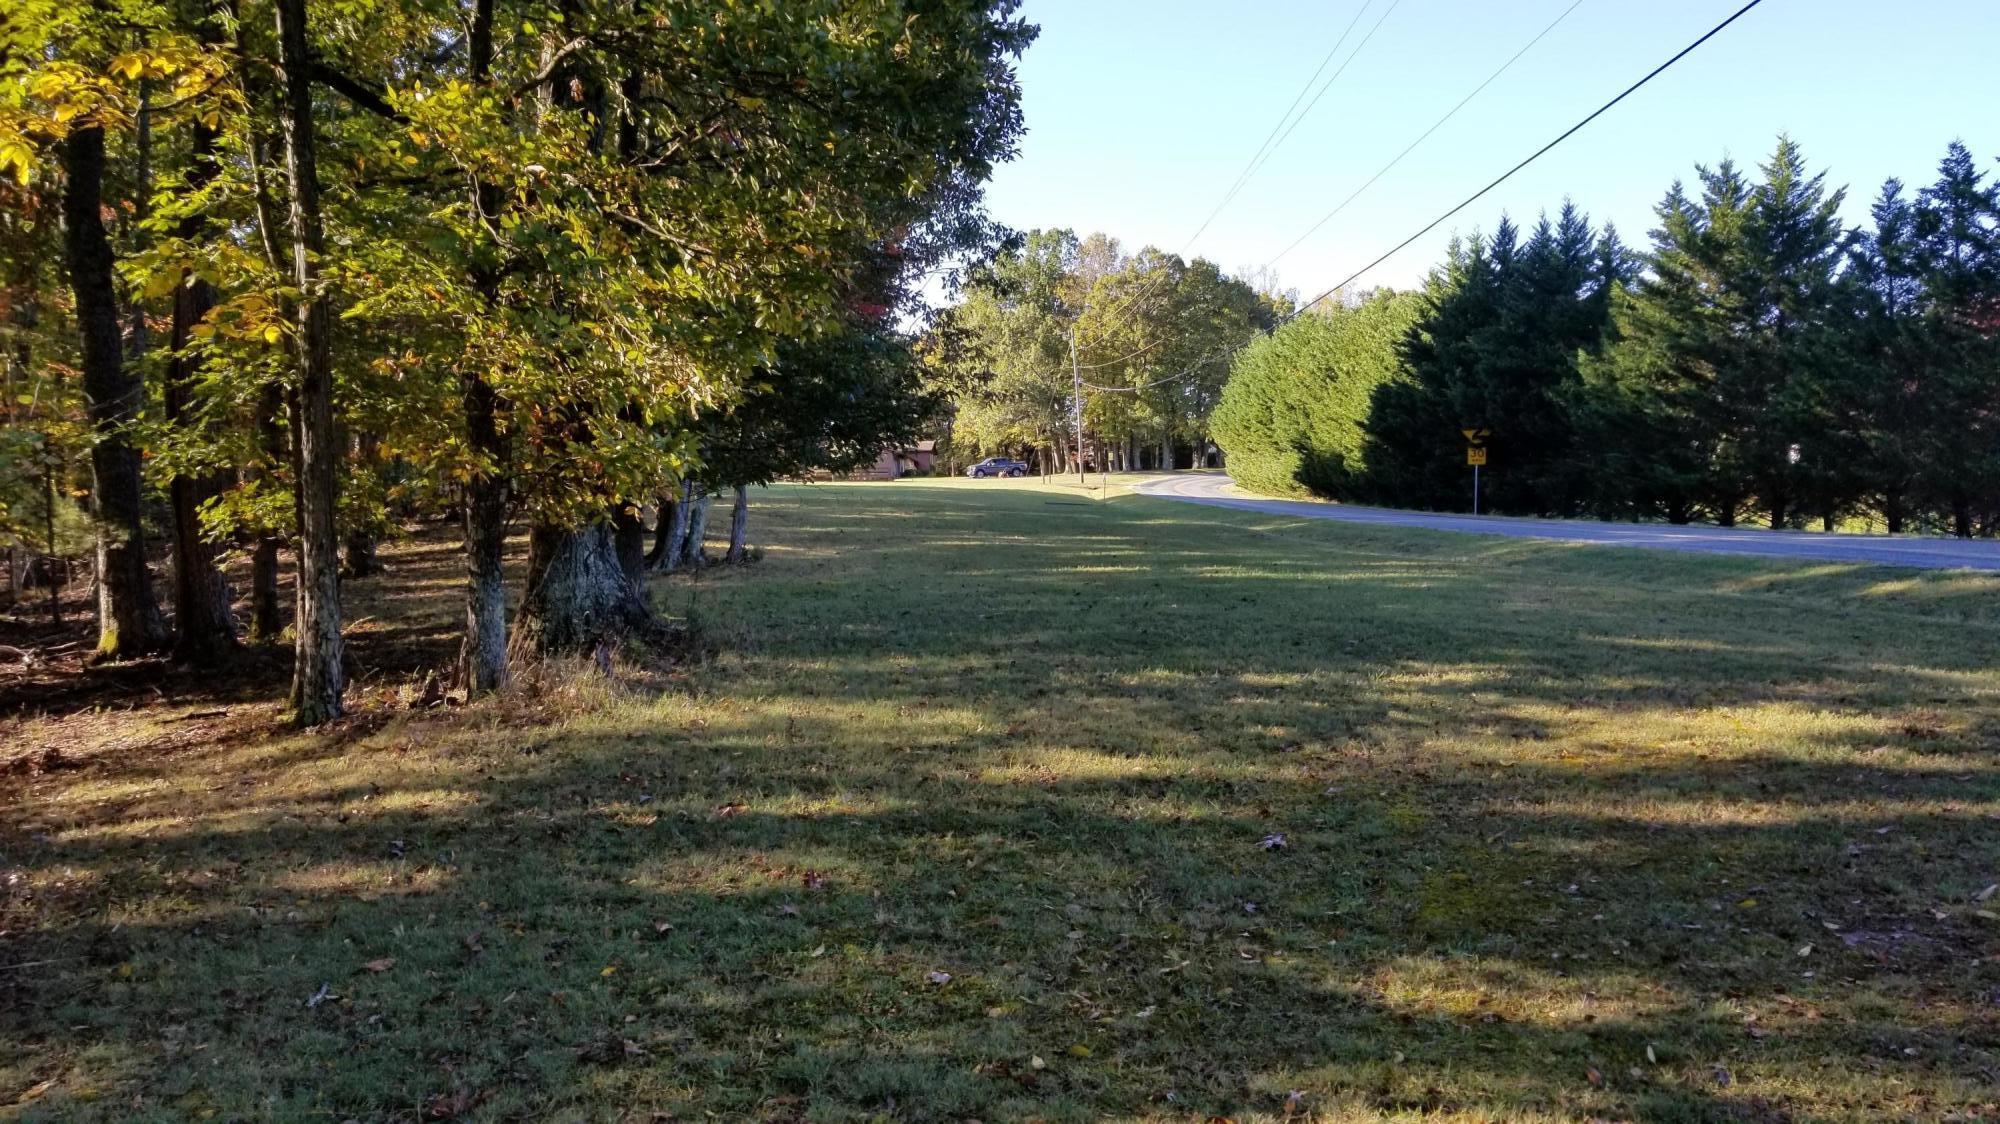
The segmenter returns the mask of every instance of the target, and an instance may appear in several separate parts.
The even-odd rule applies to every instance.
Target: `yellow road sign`
[[[1484,447],[1474,446],[1467,449],[1467,465],[1472,466],[1482,466],[1487,464],[1488,452]]]
[[[1461,431],[1469,445],[1483,446],[1491,436],[1490,428],[1466,428]]]

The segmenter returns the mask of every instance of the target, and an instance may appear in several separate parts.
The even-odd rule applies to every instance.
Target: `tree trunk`
[[[354,579],[369,577],[381,571],[377,550],[383,528],[383,513],[371,509],[365,518],[352,519],[344,537],[343,577]],[[378,434],[364,432],[356,435],[353,441],[351,472],[368,480],[368,494],[371,507],[380,487],[380,438]]]
[[[174,522],[175,618],[175,660],[210,667],[230,657],[238,643],[229,589],[217,564],[217,547],[200,532],[198,507],[221,491],[224,482],[213,472],[198,477],[177,472],[168,486]],[[190,408],[200,364],[190,349],[194,331],[217,301],[213,285],[192,274],[175,290],[171,314],[169,358],[163,396],[166,421],[176,430],[197,425]],[[219,131],[197,118],[190,123],[190,164],[184,187],[189,194],[199,193],[216,178]],[[210,226],[204,214],[193,212],[179,222],[178,236],[191,241],[201,238]],[[197,29],[201,42],[215,46],[221,40],[212,18],[202,18]]]
[[[1898,489],[1890,489],[1884,497],[1884,511],[1887,534],[1898,534],[1904,532],[1905,516],[1902,492]]]
[[[66,254],[80,332],[82,380],[92,435],[90,509],[96,529],[99,582],[99,657],[124,658],[163,651],[170,640],[147,574],[141,512],[140,459],[126,432],[144,401],[144,385],[124,366],[113,276],[113,253],[102,219],[102,187],[106,160],[103,128],[90,126],[73,130],[63,143]]]
[[[612,512],[616,550],[620,565],[628,581],[640,590],[644,588],[646,543],[644,522],[638,505],[628,502],[620,502]]]
[[[1736,526],[1741,501],[1736,497],[1731,496],[1719,505],[1716,514],[1716,522],[1719,527],[1732,528]]]
[[[299,535],[294,677],[292,695],[293,719],[298,725],[313,726],[339,717],[343,710],[344,672],[336,522],[338,458],[341,454],[333,406],[330,311],[317,279],[324,243],[316,170],[316,144],[312,112],[305,0],[276,0],[274,7],[283,89],[281,120],[286,144],[292,281],[299,293],[297,355],[299,366],[294,424],[298,449]]]
[[[284,626],[279,594],[279,551],[283,537],[272,528],[260,530],[252,554],[252,639],[261,642],[274,642],[281,634]],[[291,442],[281,422],[286,409],[286,393],[281,383],[273,382],[263,387],[259,394],[256,426],[262,461],[257,473],[267,482],[275,482],[282,477],[281,467],[291,460]],[[260,243],[266,259],[274,271],[282,272],[286,264],[277,239],[278,223],[266,173],[269,162],[269,137],[264,127],[251,129],[249,158],[253,184],[253,198]],[[236,29],[240,49],[241,26]]]
[[[466,574],[466,622],[461,644],[458,678],[470,696],[503,689],[509,680],[508,650],[503,558],[508,487],[505,478],[493,473],[479,473],[466,484],[462,500]],[[486,433],[486,427],[478,425],[477,404],[468,401],[468,413],[474,415],[476,435]],[[490,424],[490,411],[482,419]]]
[[[1171,436],[1163,436],[1160,443],[1160,461],[1159,466],[1162,471],[1173,471],[1175,467],[1173,442]]]
[[[45,528],[48,553],[46,557],[50,564],[48,580],[49,598],[52,625],[59,628],[62,624],[60,590],[62,583],[59,579],[61,560],[57,556],[56,516],[57,492],[55,462],[52,458],[45,461],[44,474],[45,496]]]
[[[175,659],[207,667],[224,661],[236,649],[237,637],[228,588],[217,564],[217,547],[201,533],[198,507],[220,491],[220,481],[211,473],[199,477],[177,472],[168,486],[174,522],[175,614]],[[197,424],[191,413],[193,388],[200,366],[191,349],[193,332],[215,304],[215,291],[208,282],[191,276],[175,290],[171,315],[169,360],[162,400],[168,425],[184,430]],[[216,131],[196,121],[192,126],[192,166],[187,178],[189,191],[198,191],[215,177]],[[181,220],[180,235],[190,240],[201,237],[206,224],[198,214]]]
[[[706,565],[707,559],[705,553],[706,524],[713,498],[705,486],[697,485],[683,545],[682,565],[691,569],[697,569]]]
[[[663,572],[671,572],[679,568],[682,562],[694,503],[693,498],[694,484],[684,481],[680,487],[680,498],[672,504],[671,512],[663,512],[661,517],[664,523],[664,552],[656,568]]]
[[[511,496],[511,442],[500,422],[506,405],[498,391],[481,375],[466,371],[460,378],[461,407],[465,414],[468,442],[480,460],[463,491],[464,550],[467,570],[466,625],[461,644],[458,677],[470,696],[505,688],[509,679],[509,650],[503,565],[506,514]],[[468,71],[474,85],[488,85],[493,56],[493,0],[475,0],[468,36]],[[481,222],[493,222],[502,200],[497,188],[475,180],[468,199]],[[476,264],[470,272],[473,287],[489,307],[498,301],[498,281],[491,268]]]
[[[1951,502],[1954,536],[1961,539],[1969,539],[1973,536],[1972,517],[1970,501],[1966,494],[1960,492],[1953,495]]]
[[[378,554],[379,537],[371,527],[351,526],[344,537],[342,573],[345,578],[356,579],[368,577],[380,572],[382,568]]]
[[[673,526],[679,506],[677,493],[667,493],[660,497],[657,507],[653,544],[644,560],[647,570],[665,570],[671,568],[667,563]]]
[[[748,494],[746,485],[736,484],[734,489],[728,548],[725,560],[731,563],[743,563],[747,558],[747,536]]]
[[[1768,504],[1769,511],[1770,529],[1774,531],[1781,531],[1787,529],[1790,512],[1788,497],[1781,494],[1772,499]]]
[[[528,583],[511,647],[515,652],[554,655],[591,653],[601,645],[648,626],[652,619],[640,588],[627,579],[617,553],[614,529],[606,519],[576,530],[538,525],[531,533]]]
[[[284,626],[279,587],[279,554],[281,535],[267,529],[258,533],[251,557],[251,637],[258,642],[272,642],[280,636]],[[265,388],[259,399],[258,433],[264,464],[261,474],[275,479],[288,456],[287,443],[279,420],[284,406],[282,391],[275,385]]]

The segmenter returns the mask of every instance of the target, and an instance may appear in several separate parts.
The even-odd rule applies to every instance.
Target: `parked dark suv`
[[[1029,467],[1026,463],[1006,458],[995,457],[986,459],[971,466],[965,471],[967,476],[973,478],[981,478],[997,476],[1008,477],[1021,477],[1026,475]]]

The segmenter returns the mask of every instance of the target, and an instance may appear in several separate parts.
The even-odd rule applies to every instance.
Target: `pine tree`
[[[1402,349],[1409,378],[1381,389],[1371,423],[1370,478],[1380,499],[1429,507],[1469,507],[1471,496],[1461,450],[1463,428],[1489,430],[1485,506],[1495,510],[1542,514],[1573,514],[1586,503],[1589,479],[1580,469],[1574,400],[1579,392],[1578,355],[1596,349],[1604,335],[1610,292],[1624,283],[1630,269],[1614,236],[1600,239],[1581,210],[1567,203],[1555,218],[1542,217],[1523,240],[1515,226],[1504,218],[1490,240],[1456,246],[1446,267],[1426,288],[1427,312]]]
[[[1698,169],[1701,197],[1692,200],[1677,183],[1659,206],[1644,277],[1613,305],[1614,343],[1584,366],[1602,479],[1625,493],[1634,512],[1682,521],[1704,512],[1728,526],[1753,498],[1764,507],[1774,528],[1792,525],[1817,465],[1838,463],[1837,445],[1816,422],[1839,391],[1825,358],[1833,352],[1847,235],[1837,215],[1843,193],[1826,189],[1823,174],[1809,174],[1799,146],[1783,137],[1755,185],[1730,161]],[[1829,470],[1817,476],[1823,507],[1836,477]]]
[[[2000,202],[2000,195],[1979,171],[1968,149],[1954,142],[1941,162],[1937,181],[1918,196],[1915,232],[1922,287],[1920,362],[1926,377],[1924,400],[1931,439],[1926,450],[1925,491],[1948,513],[1953,533],[1965,538],[1975,533],[1975,506],[2000,486],[2000,339]]]

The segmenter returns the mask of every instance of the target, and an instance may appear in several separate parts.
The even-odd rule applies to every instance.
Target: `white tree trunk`
[[[704,551],[707,519],[712,502],[712,497],[703,486],[697,484],[683,549],[682,564],[688,568],[701,568],[707,561]]]
[[[741,563],[747,559],[747,528],[748,502],[747,485],[737,484],[734,490],[728,549],[725,560],[731,563]]]

